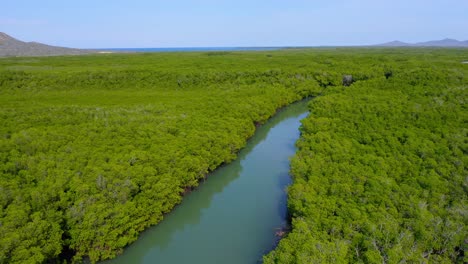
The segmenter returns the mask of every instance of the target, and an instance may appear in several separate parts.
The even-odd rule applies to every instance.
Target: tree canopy
[[[266,259],[264,263],[389,262],[430,260],[439,262],[462,261],[466,246],[467,229],[466,118],[467,65],[459,63],[468,57],[467,50],[447,49],[292,49],[263,52],[247,52],[124,54],[0,59],[0,251],[0,263],[34,263],[90,260],[94,262],[116,256],[146,228],[161,221],[166,213],[182,200],[183,194],[220,165],[232,161],[254,131],[256,125],[265,121],[279,108],[308,96],[316,96],[310,105],[311,113],[303,124],[298,154],[292,161],[293,184],[288,191],[293,230]],[[353,83],[347,87],[342,87],[344,75],[352,75]]]
[[[373,70],[377,75],[371,74],[348,87],[328,87],[325,94],[310,102],[311,115],[303,121],[301,138],[297,144],[299,150],[292,161],[291,170],[294,182],[288,191],[288,205],[292,218],[292,232],[280,242],[279,247],[264,258],[265,263],[438,263],[466,263],[468,229],[467,176],[467,109],[468,67],[461,65],[460,60],[468,55],[468,51],[461,52],[458,56],[446,56],[451,52],[439,50],[416,56],[405,54],[395,54],[387,57],[385,62],[375,62]]]

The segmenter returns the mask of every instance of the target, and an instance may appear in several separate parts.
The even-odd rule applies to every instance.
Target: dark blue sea
[[[287,47],[179,47],[175,48],[117,48],[97,49],[104,51],[127,52],[199,52],[222,51],[261,51],[276,50],[285,48]]]

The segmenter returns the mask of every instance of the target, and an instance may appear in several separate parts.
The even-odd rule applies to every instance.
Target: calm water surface
[[[185,263],[198,264],[247,264],[260,262],[263,255],[273,248],[276,240],[275,233],[276,229],[285,226],[287,213],[285,187],[290,184],[289,169],[289,157],[295,153],[295,143],[299,136],[300,121],[308,114],[306,101],[301,101],[282,110],[257,130],[254,136],[240,153],[238,159],[212,173],[204,183],[200,184],[199,188],[185,197],[181,205],[177,206],[162,222],[144,232],[137,241],[124,250],[124,254],[113,260],[105,262],[116,264],[142,263],[181,264]]]

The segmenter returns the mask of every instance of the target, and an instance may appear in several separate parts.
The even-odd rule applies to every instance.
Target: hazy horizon
[[[404,1],[337,0],[317,2],[302,0],[281,1],[277,0],[251,2],[243,0],[233,1],[195,0],[174,2],[141,0],[130,3],[122,0],[96,2],[88,0],[73,3],[55,0],[35,1],[19,0],[2,4],[5,14],[0,20],[0,30],[18,39],[25,41],[35,41],[53,45],[80,48],[169,48],[192,47],[260,47],[329,46],[371,45],[396,40],[412,43],[449,38],[467,40],[468,17],[465,13],[468,8],[468,1],[460,0]]]

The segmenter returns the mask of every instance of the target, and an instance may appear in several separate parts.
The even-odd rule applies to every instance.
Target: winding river
[[[285,188],[290,184],[289,169],[289,157],[295,153],[295,143],[299,137],[300,120],[308,115],[307,101],[302,101],[284,108],[263,125],[259,127],[235,161],[216,170],[194,191],[185,197],[182,203],[173,210],[161,223],[143,232],[138,240],[124,250],[122,255],[106,263],[118,264],[141,263],[182,264],[186,263],[197,264],[237,264],[241,263],[245,264],[262,262],[262,255],[273,249],[277,241],[276,232],[287,225],[287,209]]]

